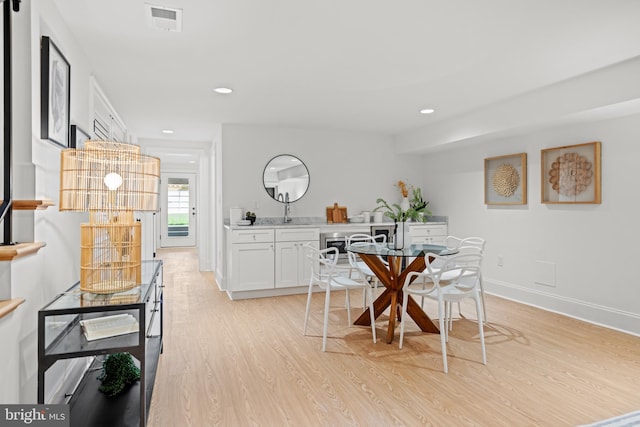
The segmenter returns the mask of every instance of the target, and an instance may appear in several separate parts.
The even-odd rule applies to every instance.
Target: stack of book
[[[98,318],[83,320],[80,321],[83,333],[88,341],[132,333],[139,332],[139,325],[135,317],[130,314],[120,314],[118,315],[106,316]]]

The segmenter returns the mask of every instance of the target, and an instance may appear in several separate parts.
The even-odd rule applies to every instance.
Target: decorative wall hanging
[[[515,154],[489,158],[485,158],[485,183],[484,188],[485,200],[485,204],[490,205],[521,205],[527,203],[527,157],[526,153]]]
[[[41,138],[50,140],[64,147],[69,147],[70,103],[70,64],[54,43],[46,36],[42,36],[41,43]]]
[[[89,135],[79,127],[76,125],[70,125],[70,148],[75,148],[79,149],[83,148],[86,141],[91,139]]]
[[[601,142],[591,142],[589,143],[545,149],[541,150],[541,202],[551,204],[601,204]]]

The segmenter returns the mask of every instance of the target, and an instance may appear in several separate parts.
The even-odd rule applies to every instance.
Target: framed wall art
[[[41,44],[41,138],[46,139],[65,147],[69,147],[70,115],[70,64],[61,52],[49,37],[42,35]]]
[[[484,186],[485,204],[490,205],[523,205],[527,203],[527,157],[526,153],[515,154],[489,158],[485,158],[484,169],[485,181]]]
[[[549,204],[601,204],[601,142],[592,142],[582,144],[545,149],[541,150],[541,202]]]
[[[75,148],[79,149],[83,148],[86,141],[91,139],[88,133],[84,131],[76,125],[70,125],[70,148]]]

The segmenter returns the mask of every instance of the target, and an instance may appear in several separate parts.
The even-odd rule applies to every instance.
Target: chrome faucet
[[[284,217],[283,221],[286,223],[291,221],[290,214],[290,208],[289,193],[287,192],[285,193],[284,202],[285,203],[284,210]]]

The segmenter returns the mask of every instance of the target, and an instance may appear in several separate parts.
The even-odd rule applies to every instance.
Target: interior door
[[[180,247],[196,246],[196,223],[196,209],[197,205],[196,194],[196,175],[189,173],[163,173],[161,177],[162,198],[161,219],[160,247]]]

